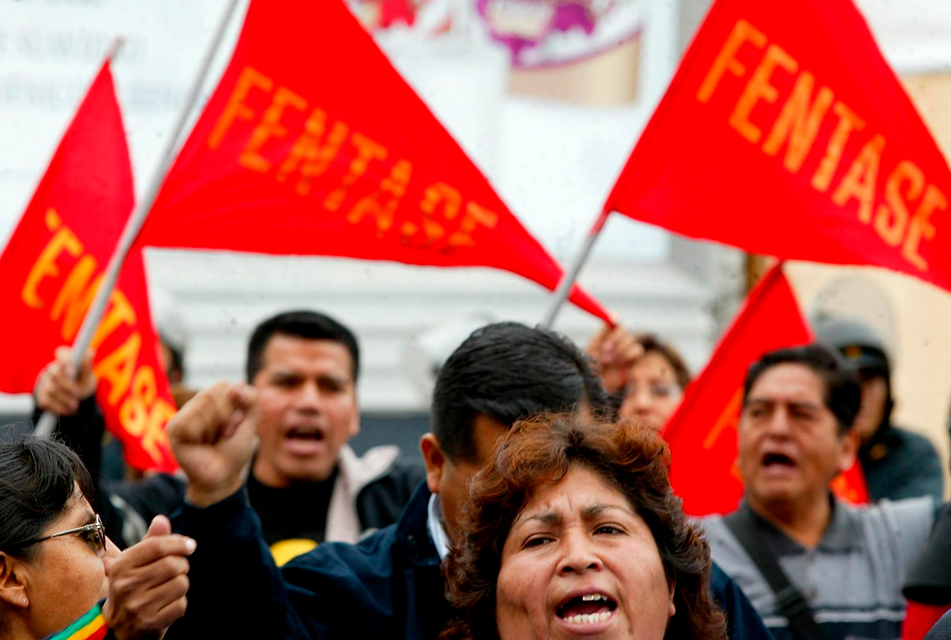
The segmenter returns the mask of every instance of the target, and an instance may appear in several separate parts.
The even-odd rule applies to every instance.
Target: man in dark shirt
[[[346,443],[359,431],[359,408],[355,389],[359,370],[359,348],[352,331],[326,315],[310,311],[295,311],[278,314],[257,325],[248,343],[246,378],[257,392],[257,448],[246,477],[247,494],[262,523],[264,537],[279,565],[325,541],[356,542],[365,531],[394,523],[423,475],[423,469],[401,460],[396,446],[376,447],[359,458]],[[68,356],[47,368],[38,384],[37,400],[67,398],[55,405],[59,408],[81,408],[74,419],[61,421],[60,429],[90,464],[94,474],[98,468],[99,441],[103,427],[92,397],[84,403],[73,397],[81,392],[91,395],[96,387],[91,375],[80,375],[81,384],[73,383],[58,370],[69,362]],[[131,545],[136,539],[123,533],[139,514],[146,521],[159,514],[168,514],[181,506],[184,487],[181,481],[165,474],[142,481],[106,487],[108,515],[118,511],[118,517],[108,517],[109,532]],[[86,434],[83,445],[76,439]],[[116,504],[131,508],[112,509]]]

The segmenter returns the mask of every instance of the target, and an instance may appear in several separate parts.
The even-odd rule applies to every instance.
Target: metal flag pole
[[[120,36],[116,36],[112,41],[105,55],[105,60],[111,62],[118,54],[125,43],[124,37]]]
[[[177,150],[179,141],[188,119],[198,100],[202,86],[236,8],[240,0],[229,0],[187,95],[184,104],[162,151],[161,160],[152,177],[144,197],[138,202],[121,235],[93,301],[85,317],[73,346],[73,362],[78,375],[83,357],[90,345],[106,308],[124,262],[147,217]],[[35,435],[45,438],[51,435],[56,425],[57,415],[45,410],[34,430]],[[109,58],[115,52],[111,48]]]
[[[550,329],[560,309],[568,298],[582,267],[588,259],[590,253],[606,222],[610,212],[605,209],[601,213],[588,233],[578,254],[571,265],[570,269],[566,272],[552,296],[550,305],[542,322],[541,326]]]

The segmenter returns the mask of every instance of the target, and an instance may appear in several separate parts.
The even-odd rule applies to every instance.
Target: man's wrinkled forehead
[[[820,408],[828,409],[827,403],[828,389],[827,381],[818,373],[805,364],[793,362],[781,362],[766,368],[759,373],[743,400],[742,406],[746,407],[754,403],[771,402],[779,401],[798,404],[807,403]]]

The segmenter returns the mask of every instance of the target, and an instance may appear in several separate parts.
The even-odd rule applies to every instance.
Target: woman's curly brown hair
[[[725,617],[713,601],[709,585],[711,568],[710,549],[697,526],[687,521],[680,499],[674,494],[668,479],[669,453],[666,444],[654,430],[630,421],[614,422],[595,420],[574,414],[550,414],[518,422],[500,442],[495,457],[474,476],[470,486],[470,498],[462,518],[463,543],[453,550],[443,568],[447,581],[447,595],[460,616],[443,631],[442,639],[499,640],[495,614],[497,578],[500,572],[502,549],[513,523],[537,489],[564,478],[573,464],[591,469],[620,491],[648,526],[657,545],[668,581],[675,585],[674,598],[676,613],[670,621],[664,638],[714,640],[727,638]]]

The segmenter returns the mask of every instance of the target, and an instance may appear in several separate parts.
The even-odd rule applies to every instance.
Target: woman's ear
[[[668,614],[671,619],[676,613],[676,606],[674,600],[675,600],[676,584],[674,579],[668,579],[669,597],[669,609]]]
[[[12,608],[25,608],[29,606],[29,600],[26,587],[24,565],[23,561],[0,551],[0,601]]]

